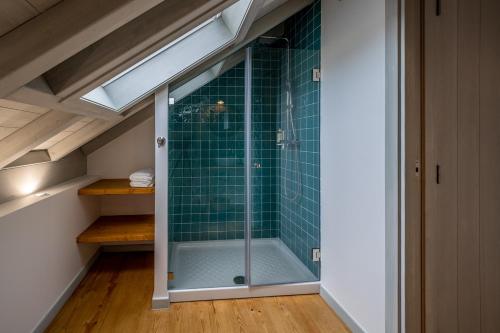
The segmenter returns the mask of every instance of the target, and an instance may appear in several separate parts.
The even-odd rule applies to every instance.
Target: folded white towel
[[[139,182],[154,182],[155,177],[154,176],[150,177],[138,176],[131,176],[129,177],[130,181]]]
[[[143,188],[152,187],[154,186],[154,182],[139,182],[131,181],[130,183],[130,187]]]
[[[131,174],[129,178],[132,181],[137,181],[142,182],[140,181],[152,182],[154,179],[154,170],[151,168],[146,168],[137,171]]]

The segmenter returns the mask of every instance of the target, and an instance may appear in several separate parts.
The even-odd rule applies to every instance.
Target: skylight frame
[[[119,79],[128,73],[165,51],[169,48],[175,45],[186,38],[192,35],[207,25],[216,20],[221,18],[222,14],[223,13],[219,13],[214,16],[192,29],[183,35],[174,40],[145,58],[138,62],[119,74],[107,81],[101,85],[104,88],[115,81]]]
[[[239,1],[162,48],[83,96],[80,99],[118,113],[122,112],[146,97],[159,87],[173,80],[215,53],[235,42],[238,38],[244,25],[255,18],[255,9],[262,0],[239,0]],[[182,49],[183,45],[191,49],[186,51]],[[207,34],[212,29],[213,34]],[[212,39],[212,43],[205,39]],[[158,69],[165,67],[165,71]],[[252,4],[254,10],[250,11]],[[172,63],[172,67],[167,66]]]

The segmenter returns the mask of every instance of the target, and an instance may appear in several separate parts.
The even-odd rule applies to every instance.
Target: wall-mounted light
[[[21,194],[26,195],[27,195],[31,194],[37,190],[40,182],[39,180],[33,177],[27,177],[20,185],[20,190]]]
[[[24,196],[32,194],[39,191],[47,185],[47,181],[46,181],[48,169],[43,167],[41,170],[36,169],[28,170],[19,177],[15,177],[12,181],[12,185],[16,187],[16,195],[20,195]]]

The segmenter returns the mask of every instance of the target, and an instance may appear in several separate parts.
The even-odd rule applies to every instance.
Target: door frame
[[[423,19],[424,1],[420,0],[406,0],[404,10],[404,32],[405,36],[404,55],[404,97],[405,119],[404,125],[405,129],[405,176],[405,212],[404,235],[405,239],[404,268],[404,292],[405,332],[410,333],[424,332],[424,281],[423,277],[424,249],[423,245],[424,237],[424,216],[423,212],[425,163],[424,156],[424,129],[422,125],[424,121],[424,78],[423,74],[424,64],[424,46],[423,33],[424,23]]]

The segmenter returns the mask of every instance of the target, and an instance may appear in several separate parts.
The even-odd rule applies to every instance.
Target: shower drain
[[[237,284],[243,284],[245,283],[245,279],[244,276],[235,276],[233,279],[234,283]]]

